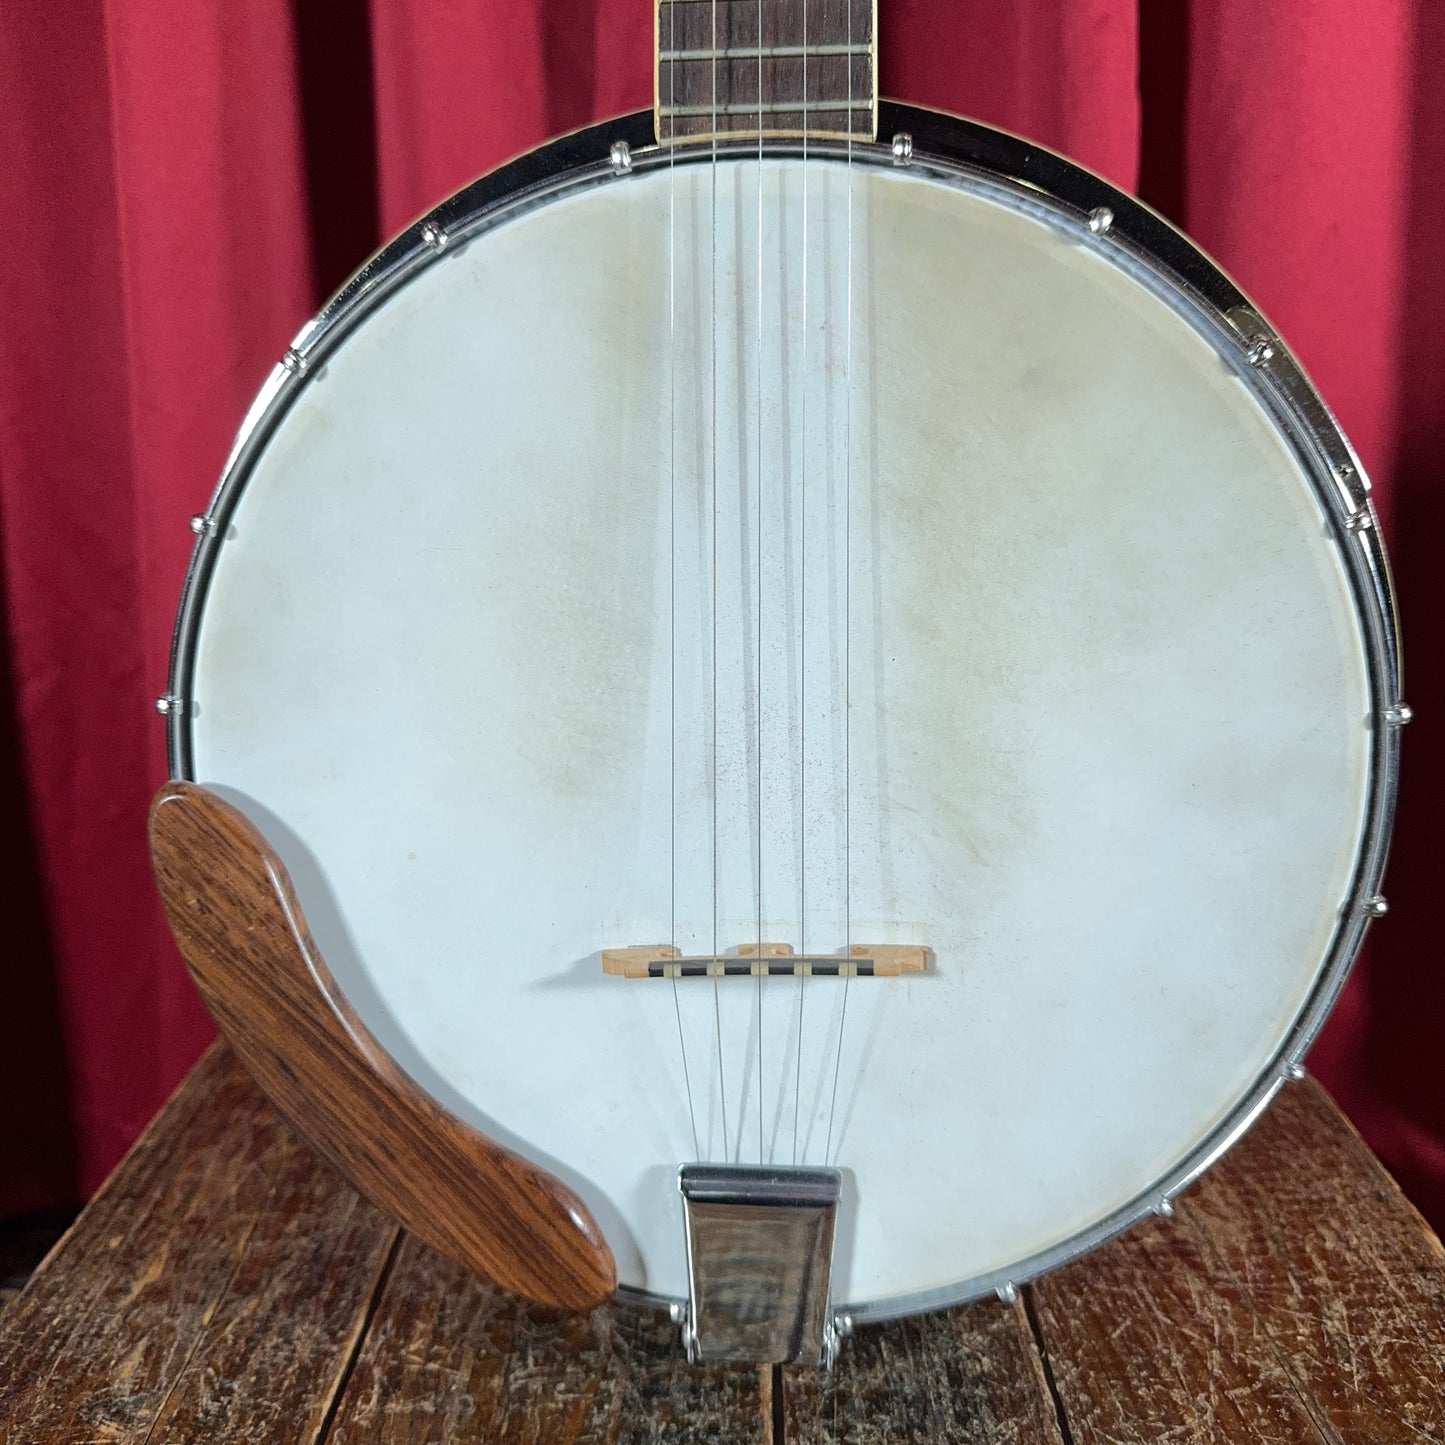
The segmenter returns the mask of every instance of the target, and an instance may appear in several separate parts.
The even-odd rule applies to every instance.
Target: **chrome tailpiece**
[[[831,1366],[850,1323],[830,1317],[830,1280],[835,1224],[842,1175],[835,1169],[688,1164],[678,1174],[686,1225],[690,1298],[685,1311],[675,1311],[690,1361],[762,1364],[807,1363]]]

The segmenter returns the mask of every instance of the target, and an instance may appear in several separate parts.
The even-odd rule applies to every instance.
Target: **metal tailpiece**
[[[841,1174],[835,1169],[691,1164],[681,1167],[679,1181],[686,1221],[689,1287],[687,1314],[680,1320],[689,1360],[761,1364],[806,1363],[831,1365],[844,1332],[829,1316],[831,1262]]]

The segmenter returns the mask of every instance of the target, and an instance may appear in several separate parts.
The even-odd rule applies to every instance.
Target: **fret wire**
[[[820,135],[856,138],[866,126],[865,139],[873,139],[877,112],[876,12],[865,0],[845,0],[847,11],[805,0],[796,13],[779,11],[776,29],[755,18],[758,0],[656,0],[655,93],[656,125],[660,144],[706,140],[718,130],[725,136],[756,131],[763,135],[800,133],[806,126]],[[840,98],[846,89],[849,101],[821,99],[810,93],[797,103],[773,98],[795,88],[787,67],[799,63],[823,76],[828,65],[848,66],[847,75],[830,78],[827,89]],[[698,68],[705,65],[713,72],[711,86]],[[808,74],[807,90],[815,87],[815,76]],[[755,99],[744,99],[756,83]],[[756,82],[749,70],[758,67]]]
[[[760,111],[765,114],[809,113],[813,114],[871,110],[873,104],[868,101],[835,102],[811,98],[807,101],[769,102],[764,104],[739,102],[715,107],[710,105],[690,106],[663,106],[660,112],[664,119],[743,115],[756,116]]]
[[[871,54],[871,46],[856,44],[816,45],[807,49],[798,45],[783,45],[767,47],[723,47],[716,52],[706,49],[669,50],[660,52],[659,59],[670,62],[712,61],[714,57],[722,59],[774,59],[801,58],[806,54],[813,57],[866,56]]]

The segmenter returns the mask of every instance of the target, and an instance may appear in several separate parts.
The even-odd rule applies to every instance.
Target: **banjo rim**
[[[951,1306],[992,1293],[1011,1299],[1017,1285],[1090,1252],[1149,1214],[1171,1214],[1172,1200],[1217,1161],[1246,1132],[1284,1083],[1304,1076],[1303,1059],[1337,999],[1371,920],[1384,912],[1383,879],[1398,789],[1399,732],[1410,715],[1402,700],[1398,620],[1388,561],[1361,464],[1330,411],[1273,327],[1227,274],[1169,221],[1078,164],[1021,137],[942,112],[886,101],[879,105],[879,141],[807,140],[809,160],[895,166],[999,200],[1096,248],[1212,340],[1283,435],[1336,531],[1366,655],[1372,719],[1368,795],[1354,875],[1328,951],[1281,1047],[1245,1094],[1176,1166],[1135,1198],[1082,1230],[1005,1268],[937,1289],[833,1308],[856,1322],[879,1321]],[[206,511],[191,519],[196,539],[185,577],[172,640],[167,690],[156,706],[165,715],[169,772],[174,780],[194,780],[191,699],[197,642],[215,561],[255,461],[316,370],[359,322],[449,249],[555,198],[670,164],[674,149],[655,144],[651,109],[583,128],[531,150],[458,191],[412,223],[374,255],[297,334],[246,413]],[[720,160],[757,159],[757,137],[742,136],[715,144]],[[668,1309],[676,1299],[622,1284],[617,1297],[645,1306]],[[767,158],[802,156],[802,138],[767,138],[761,148]],[[709,163],[714,146],[680,144],[674,157],[679,164]]]

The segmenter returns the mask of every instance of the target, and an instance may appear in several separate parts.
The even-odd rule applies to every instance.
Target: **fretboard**
[[[660,143],[704,140],[713,136],[742,134],[844,136],[872,140],[876,133],[877,94],[874,0],[657,0],[656,126]]]

